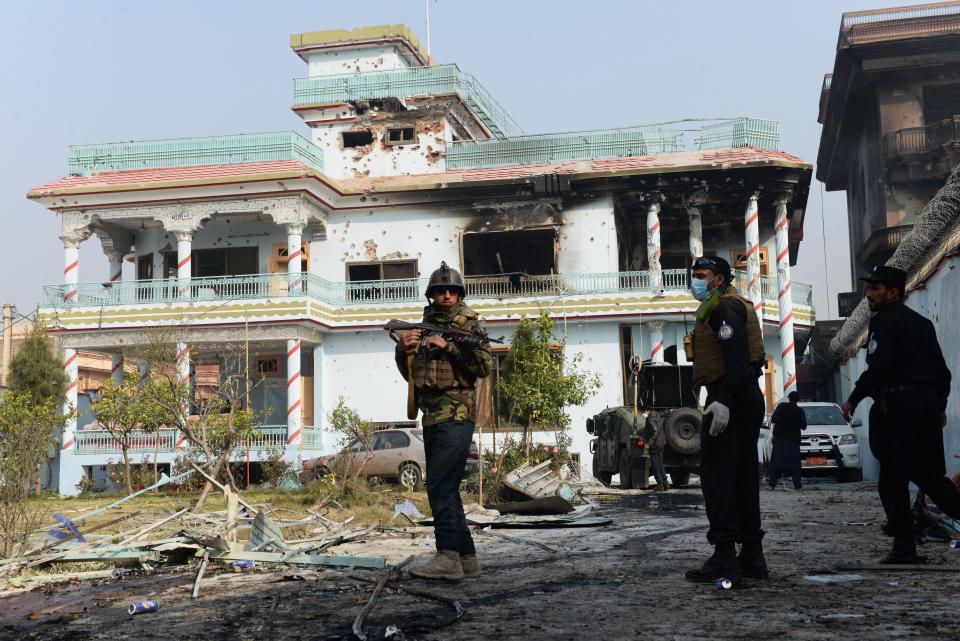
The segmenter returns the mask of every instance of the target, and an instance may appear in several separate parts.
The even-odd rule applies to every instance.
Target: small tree
[[[71,414],[63,415],[59,399],[50,398],[38,403],[31,395],[8,390],[0,401],[0,557],[11,557],[22,551],[31,534],[45,518],[45,512],[39,503],[27,501],[30,477],[47,455],[47,450],[54,445],[56,438]]]
[[[328,417],[331,425],[335,431],[341,434],[338,444],[339,449],[347,448],[356,442],[360,442],[365,451],[364,461],[359,464],[352,460],[353,456],[348,456],[349,460],[340,462],[345,466],[343,472],[356,478],[363,469],[366,463],[372,456],[372,439],[374,432],[370,423],[362,419],[358,412],[347,405],[344,397],[340,396],[337,405]]]
[[[570,418],[566,411],[566,407],[583,405],[599,389],[601,382],[598,374],[581,370],[582,354],[577,354],[568,361],[565,356],[566,338],[557,339],[553,336],[554,322],[544,311],[536,320],[522,319],[511,340],[510,351],[504,365],[503,374],[497,384],[497,389],[510,414],[521,419],[524,423],[523,442],[528,453],[532,429],[554,429],[559,446],[564,447],[570,443],[566,433],[570,424]]]
[[[100,397],[91,407],[91,411],[98,422],[121,445],[127,493],[133,493],[131,467],[129,453],[131,436],[135,431],[154,432],[164,420],[162,408],[155,403],[149,393],[145,394],[140,381],[129,378],[118,384],[112,380],[100,389]]]
[[[54,407],[60,408],[64,402],[68,380],[63,367],[62,359],[55,352],[53,343],[48,334],[46,324],[38,320],[34,321],[31,328],[10,364],[8,392],[27,399],[39,407],[52,403]],[[44,448],[43,455],[38,458],[35,467],[25,479],[35,475],[36,488],[39,496],[41,485],[41,466],[44,461],[57,455],[55,444],[51,442]],[[64,426],[62,422],[53,437],[58,438]],[[46,426],[38,425],[37,428],[42,434]]]

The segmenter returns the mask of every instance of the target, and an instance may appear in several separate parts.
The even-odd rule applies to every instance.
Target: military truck
[[[608,408],[586,421],[586,431],[594,436],[589,447],[593,456],[592,474],[605,485],[610,486],[613,475],[619,475],[619,486],[624,489],[645,487],[651,471],[643,437],[646,424],[643,412],[648,410],[660,414],[665,435],[664,465],[675,486],[686,485],[692,472],[698,471],[700,461],[700,438],[701,412],[699,402],[692,384],[692,365],[644,364],[633,377],[632,393],[635,389],[638,411],[635,417],[633,406]]]

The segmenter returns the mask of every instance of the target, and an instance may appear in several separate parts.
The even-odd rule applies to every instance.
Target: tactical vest
[[[475,385],[476,379],[461,372],[451,360],[451,355],[444,350],[421,348],[414,357],[414,385],[419,390],[444,391],[459,388],[465,388],[472,389]],[[461,312],[454,317],[448,325],[461,329],[469,329],[469,321],[471,317],[476,318],[476,314],[467,305],[462,305]],[[461,349],[469,349],[464,346],[457,346]]]
[[[707,322],[698,318],[693,333],[693,349],[694,353],[693,384],[699,386],[705,386],[722,378],[725,371],[720,337]],[[740,296],[735,290],[726,292],[721,299],[735,299],[742,303],[746,311],[747,338],[751,364],[760,365],[765,361],[765,351],[758,317],[751,302]]]

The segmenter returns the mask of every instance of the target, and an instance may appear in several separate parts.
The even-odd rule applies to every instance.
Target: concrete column
[[[763,316],[762,311],[763,301],[760,268],[760,253],[757,196],[753,195],[749,199],[745,214],[745,245],[747,268],[747,287],[746,296],[753,304],[760,321],[761,333],[763,328]]]
[[[183,420],[185,424],[189,419],[190,413],[189,400],[192,396],[191,392],[191,381],[190,377],[191,369],[191,355],[189,345],[185,342],[178,342],[176,346],[176,353],[175,362],[178,381],[187,386],[187,402],[182,409]],[[186,441],[186,437],[182,433],[177,435],[176,447],[180,449]]]
[[[323,377],[324,343],[319,343],[315,345],[313,355],[314,379],[313,384],[314,424],[315,433],[320,440],[320,453],[327,454],[333,453],[333,444],[327,440],[324,424],[325,409],[323,391]]]
[[[64,272],[64,303],[69,304],[76,304],[77,292],[77,284],[79,281],[79,250],[80,240],[72,238],[63,238],[65,263]]]
[[[175,234],[177,242],[177,273],[179,298],[184,299],[191,299],[191,269],[192,239],[193,234],[189,231],[177,231]]]
[[[78,420],[75,416],[67,420],[64,426],[61,440],[59,456],[58,491],[61,495],[74,495],[79,494],[76,486],[84,474],[83,468],[75,453],[75,443]],[[77,408],[79,383],[78,358],[78,350],[71,348],[64,348],[64,371],[67,377],[67,385],[63,408],[65,414],[71,413]]]
[[[113,260],[112,257],[109,261],[109,279],[110,283],[122,281],[122,260]]]
[[[663,333],[664,325],[663,321],[651,321],[648,325],[650,329],[651,352],[650,359],[653,364],[660,364],[664,363],[664,337]]]
[[[302,236],[303,226],[296,224],[289,224],[285,226],[287,232],[288,258],[287,268],[289,283],[289,291],[290,295],[300,295],[303,289],[302,270]]]
[[[287,341],[287,361],[286,365],[287,385],[287,461],[292,464],[297,463],[302,439],[301,365],[301,343],[299,339],[292,339]]]
[[[784,396],[797,389],[793,319],[793,308],[791,286],[788,229],[789,221],[787,217],[787,202],[784,198],[776,202],[776,221],[775,226],[777,259],[778,305],[783,387],[782,392]]]
[[[656,295],[660,295],[663,290],[662,268],[660,263],[661,249],[660,223],[659,219],[660,205],[657,201],[649,204],[647,216],[647,245],[648,267],[652,292]]]
[[[118,354],[113,354],[111,357],[111,378],[114,383],[118,385],[122,384],[125,378],[124,365],[124,360],[122,355]]]
[[[702,230],[702,206],[706,201],[706,196],[703,194],[695,194],[687,204],[687,210],[689,218],[689,248],[691,256],[691,262],[704,254]]]

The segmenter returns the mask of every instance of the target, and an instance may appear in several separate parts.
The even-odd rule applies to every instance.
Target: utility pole
[[[0,370],[0,385],[7,387],[9,378],[10,364],[12,354],[12,335],[13,305],[9,304],[3,304],[3,333],[2,356],[2,370]]]
[[[429,59],[431,55],[430,23],[430,0],[425,0],[426,31],[426,46],[428,57]],[[432,64],[428,58],[428,65]]]

